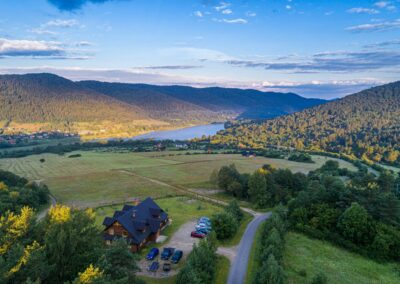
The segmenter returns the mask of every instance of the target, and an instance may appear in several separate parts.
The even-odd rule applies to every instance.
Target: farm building
[[[161,232],[169,222],[168,215],[156,204],[152,198],[148,198],[136,205],[125,205],[121,211],[116,211],[112,217],[106,217],[103,222],[105,228],[103,237],[107,244],[109,244],[114,240],[124,238],[130,246],[133,253],[138,251],[149,242],[155,242]]]

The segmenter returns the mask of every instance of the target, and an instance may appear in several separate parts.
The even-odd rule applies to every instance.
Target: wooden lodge
[[[155,242],[161,232],[169,222],[168,215],[156,204],[152,198],[148,198],[136,205],[125,205],[121,211],[116,211],[112,217],[106,217],[103,222],[105,228],[103,237],[107,244],[109,244],[113,241],[121,238],[125,239],[130,247],[132,252],[136,252],[138,251],[149,242]]]

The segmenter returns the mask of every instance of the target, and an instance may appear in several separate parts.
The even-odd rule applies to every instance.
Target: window
[[[112,228],[110,228],[108,232],[110,235],[114,235],[114,229]]]

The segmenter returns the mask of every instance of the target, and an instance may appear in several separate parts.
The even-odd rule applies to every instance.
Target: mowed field
[[[398,267],[394,264],[381,264],[345,250],[334,246],[328,242],[311,239],[304,235],[292,232],[289,232],[286,238],[286,242],[284,256],[284,264],[288,277],[288,283],[311,283],[311,279],[319,272],[323,272],[328,277],[328,283],[337,284],[352,284],[356,283],[375,284],[381,283],[390,284],[399,283]]]
[[[237,154],[206,154],[186,155],[181,152],[163,152],[129,153],[85,151],[69,153],[63,156],[52,154],[33,155],[25,158],[0,159],[0,169],[7,170],[31,180],[37,180],[43,182],[49,186],[50,190],[59,202],[81,207],[91,206],[95,207],[107,203],[127,201],[131,198],[143,198],[149,196],[156,198],[178,194],[176,187],[183,188],[213,188],[208,179],[213,170],[234,163],[240,172],[252,172],[265,164],[270,164],[277,168],[287,168],[293,171],[306,173],[319,167],[330,158],[318,156],[312,157],[317,163],[309,164],[261,157],[247,158]],[[356,170],[352,164],[344,161],[340,161],[341,166]],[[81,153],[82,157],[70,158],[68,156]],[[39,161],[44,158],[44,162]]]

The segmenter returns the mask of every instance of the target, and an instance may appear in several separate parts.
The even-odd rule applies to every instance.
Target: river
[[[206,136],[215,135],[219,131],[224,129],[224,124],[222,123],[211,124],[196,126],[179,129],[174,130],[156,131],[134,137],[133,136],[132,140],[143,140],[147,139],[158,140],[188,140],[196,138],[200,138],[204,135]]]

